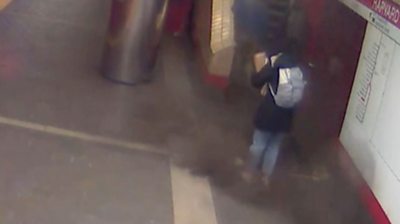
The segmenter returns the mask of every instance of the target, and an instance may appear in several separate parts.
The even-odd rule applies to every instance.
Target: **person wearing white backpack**
[[[306,83],[302,71],[299,67],[296,57],[289,52],[282,52],[269,57],[266,53],[260,53],[255,55],[254,60],[256,71],[251,77],[252,85],[260,90],[262,96],[262,100],[256,112],[254,121],[255,129],[253,136],[253,141],[250,147],[250,155],[249,162],[250,172],[243,172],[242,177],[249,182],[252,179],[255,172],[261,171],[264,184],[269,185],[269,180],[274,171],[281,145],[286,136],[291,130],[293,118],[296,107],[301,100]]]

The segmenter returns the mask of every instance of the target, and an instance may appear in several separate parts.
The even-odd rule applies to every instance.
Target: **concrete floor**
[[[292,165],[282,165],[283,175],[272,194],[266,193],[262,187],[245,185],[238,177],[239,168],[235,166],[234,161],[246,154],[251,128],[251,117],[255,104],[251,92],[243,91],[234,93],[226,98],[214,89],[201,84],[200,74],[189,43],[184,39],[164,38],[155,79],[151,84],[135,86],[117,85],[99,76],[99,64],[106,30],[109,0],[85,0],[75,1],[53,0],[15,0],[8,8],[0,13],[0,164],[0,223],[14,224],[21,223],[151,223],[174,223],[174,203],[172,195],[170,167],[171,161],[199,176],[209,178],[216,220],[218,224],[265,223],[277,224],[306,223],[371,223],[352,190],[333,177],[321,182],[291,178],[287,174]]]
[[[7,127],[0,127],[1,155],[0,174],[1,178],[0,191],[0,223],[128,223],[172,223],[172,214],[171,187],[169,179],[169,160],[164,156],[158,156],[153,154],[122,150],[114,147],[93,144],[40,133]]]

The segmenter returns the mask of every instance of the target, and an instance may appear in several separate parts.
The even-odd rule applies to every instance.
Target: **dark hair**
[[[290,55],[290,57],[297,61],[299,60],[300,56],[300,50],[299,52],[300,47],[298,43],[295,41],[284,38],[282,38],[282,39],[269,42],[267,42],[263,45],[261,50],[266,52],[269,56],[275,55],[281,53],[285,53],[286,55]]]

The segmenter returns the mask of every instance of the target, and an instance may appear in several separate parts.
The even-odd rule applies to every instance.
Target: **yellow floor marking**
[[[185,170],[171,164],[171,176],[173,200],[174,214],[174,224],[217,224],[217,220],[215,210],[210,184],[207,178],[192,176],[188,170]]]
[[[113,146],[121,147],[129,149],[166,155],[168,152],[161,151],[150,145],[141,143],[124,141],[122,140],[95,135],[90,134],[82,132],[64,129],[46,125],[25,121],[0,116],[0,124],[21,128],[49,134],[54,135],[87,141],[90,142],[108,145]]]

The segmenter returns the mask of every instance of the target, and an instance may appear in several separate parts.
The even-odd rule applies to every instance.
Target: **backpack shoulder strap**
[[[278,69],[278,84],[277,91],[279,91],[279,87],[282,85],[286,84],[290,82],[290,69],[289,69],[282,68]],[[271,94],[275,97],[278,93],[275,93],[271,84],[269,84],[268,83]]]

